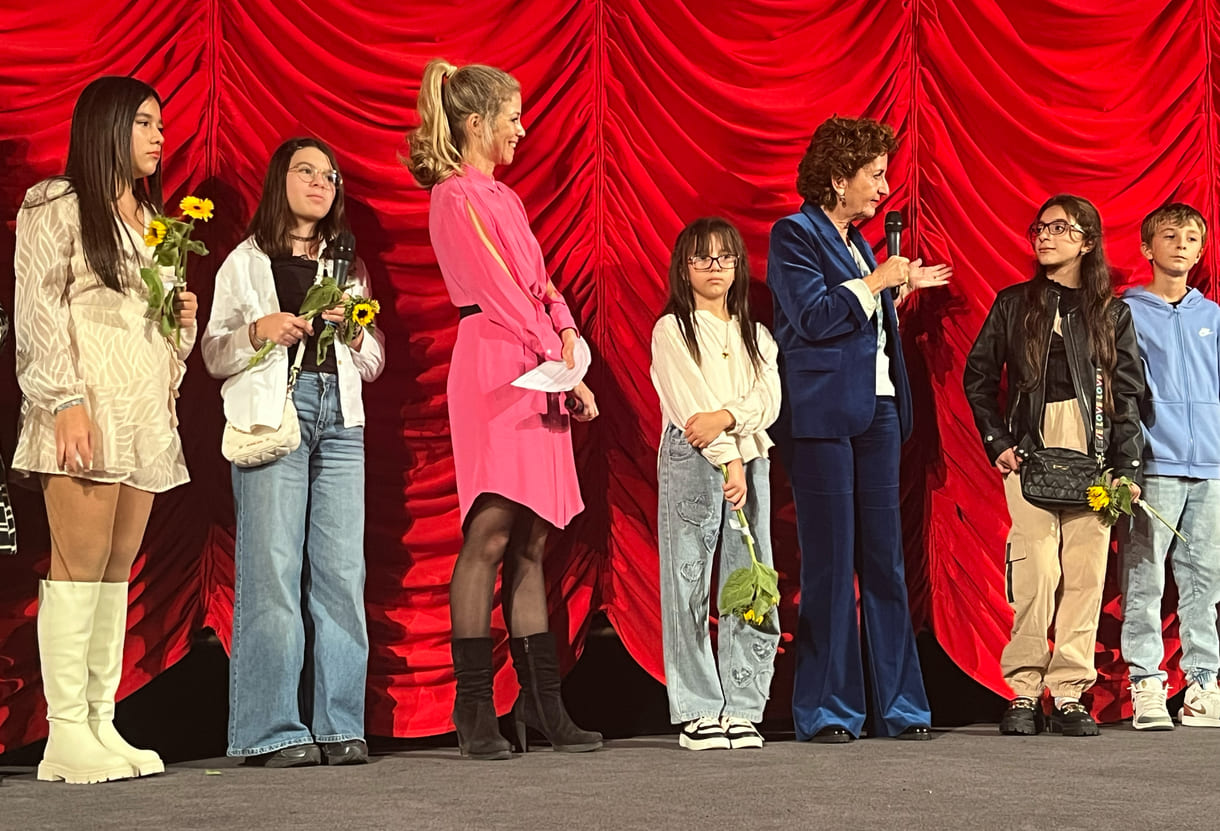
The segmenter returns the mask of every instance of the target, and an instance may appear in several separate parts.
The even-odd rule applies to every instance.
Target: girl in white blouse
[[[664,663],[672,723],[683,725],[679,744],[691,750],[761,747],[764,741],[754,725],[761,720],[769,691],[779,631],[776,613],[752,624],[736,616],[720,616],[718,644],[719,670],[711,648],[709,632],[712,562],[718,544],[721,550],[720,585],[736,568],[751,566],[749,551],[733,521],[735,510],[744,509],[760,562],[771,564],[768,450],[773,446],[765,431],[779,415],[780,397],[776,344],[765,327],[751,321],[748,302],[749,266],[743,240],[734,225],[720,218],[698,219],[680,233],[671,255],[669,300],[653,331],[651,376],[659,397],[664,423],[658,458],[659,509],[658,518]]]

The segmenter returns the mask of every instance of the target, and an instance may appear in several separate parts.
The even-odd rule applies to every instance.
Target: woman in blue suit
[[[797,190],[805,201],[799,212],[778,221],[771,231],[767,280],[775,298],[774,333],[780,348],[784,406],[778,427],[791,435],[781,445],[794,491],[802,565],[793,714],[798,739],[832,743],[850,741],[861,734],[867,712],[854,577],[858,577],[863,628],[867,639],[873,706],[869,735],[929,739],[930,713],[915,645],[906,592],[899,508],[899,448],[912,429],[911,400],[894,308],[913,290],[946,284],[951,269],[893,256],[879,266],[854,223],[873,217],[889,191],[885,169],[896,144],[892,128],[872,120],[833,117],[817,128],[798,170]]]

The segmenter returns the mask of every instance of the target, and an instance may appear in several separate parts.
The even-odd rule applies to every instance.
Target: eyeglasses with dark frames
[[[1028,237],[1032,240],[1040,236],[1045,229],[1052,237],[1062,236],[1070,229],[1084,236],[1085,232],[1083,228],[1074,222],[1070,222],[1066,220],[1054,220],[1050,222],[1035,222],[1031,224],[1027,230]]]
[[[703,272],[711,270],[713,263],[718,263],[720,267],[725,270],[734,270],[739,259],[736,255],[728,254],[722,254],[714,257],[706,256],[701,257],[697,256],[688,257],[688,263],[697,271]]]

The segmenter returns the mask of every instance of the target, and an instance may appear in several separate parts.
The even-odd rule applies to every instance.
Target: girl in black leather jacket
[[[1115,298],[1102,243],[1101,222],[1096,208],[1084,198],[1063,194],[1046,201],[1028,232],[1038,263],[1033,279],[1004,289],[997,296],[968,357],[964,377],[965,390],[988,457],[1002,475],[1011,524],[1006,549],[1006,595],[1015,615],[1011,636],[1001,658],[1001,669],[1015,695],[999,726],[1004,734],[1035,734],[1044,728],[1040,698],[1047,688],[1054,700],[1048,729],[1068,735],[1097,735],[1098,728],[1079,698],[1096,680],[1093,657],[1110,534],[1090,509],[1049,511],[1030,505],[1021,495],[1019,451],[1046,445],[1093,453],[1096,373],[1100,368],[1103,381],[1103,432],[1106,465],[1117,475],[1138,476],[1143,445],[1138,406],[1145,384],[1129,308]],[[1007,406],[1001,409],[1001,375],[1008,368]],[[1052,653],[1046,639],[1053,620],[1055,645]]]

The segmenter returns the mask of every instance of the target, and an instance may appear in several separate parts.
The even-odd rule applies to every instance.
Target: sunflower
[[[179,206],[184,215],[194,219],[198,219],[206,222],[212,218],[214,206],[212,200],[193,196],[186,196],[181,201]]]
[[[167,227],[164,223],[157,219],[150,220],[144,239],[146,246],[154,247],[162,243],[165,238],[167,231]]]
[[[1105,487],[1100,485],[1094,485],[1089,487],[1087,493],[1088,503],[1091,509],[1096,512],[1104,509],[1109,506],[1111,502],[1111,498],[1109,493]]]
[[[374,307],[375,300],[373,303],[367,302],[358,303],[353,307],[352,314],[352,320],[362,327],[366,327],[372,323],[375,317],[376,311]]]

